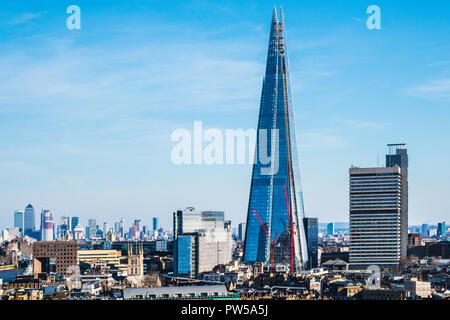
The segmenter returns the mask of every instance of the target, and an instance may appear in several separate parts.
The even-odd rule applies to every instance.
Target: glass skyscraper
[[[32,237],[35,230],[35,211],[32,205],[30,204],[25,208],[24,215],[24,234]]]
[[[286,46],[283,11],[278,19],[276,8],[274,8],[270,35],[266,70],[263,84],[259,118],[255,160],[252,177],[247,218],[244,254],[244,261],[269,263],[272,259],[272,247],[274,263],[285,265],[293,264],[294,271],[298,271],[307,265],[308,256],[307,245],[303,223],[304,214],[303,197],[301,188],[295,129],[293,103],[291,95],[289,68]],[[267,165],[266,156],[271,158],[271,164]]]

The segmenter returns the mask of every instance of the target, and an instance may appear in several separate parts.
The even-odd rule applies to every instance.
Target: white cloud
[[[429,99],[450,100],[450,78],[445,78],[443,79],[435,80],[423,85],[407,88],[404,91],[407,95],[420,98]]]
[[[346,142],[343,137],[332,131],[333,130],[324,129],[322,130],[312,131],[300,133],[299,138],[300,148],[318,148],[322,149],[337,148],[342,148],[346,146]]]
[[[32,13],[34,12],[29,12],[23,13],[11,19],[7,24],[12,26],[16,26],[24,24],[32,20],[36,19],[40,17],[47,12],[43,11],[42,12],[38,12]]]

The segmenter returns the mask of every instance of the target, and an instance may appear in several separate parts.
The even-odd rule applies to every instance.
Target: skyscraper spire
[[[276,9],[274,7],[270,36],[266,70],[263,85],[258,126],[258,134],[256,152],[258,159],[253,167],[252,178],[247,216],[247,224],[244,251],[244,260],[248,262],[262,262],[267,263],[272,260],[275,264],[291,265],[291,271],[297,271],[303,268],[308,259],[306,238],[303,223],[304,214],[303,197],[301,189],[293,109],[290,84],[289,66],[286,49],[283,14],[281,10],[281,21],[278,20]],[[267,166],[261,158],[261,153],[265,156],[270,154],[272,161],[278,161],[276,166],[267,171]]]
[[[275,5],[273,8],[272,22],[278,22],[277,13],[277,9]]]

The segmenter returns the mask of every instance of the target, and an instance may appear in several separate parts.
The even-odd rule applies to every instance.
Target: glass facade
[[[25,208],[24,215],[24,231],[25,235],[31,236],[32,234],[35,230],[35,211],[32,205],[30,204]]]
[[[276,239],[274,247],[274,259],[276,264],[289,264],[291,257],[291,243],[293,243],[293,253],[294,267],[298,270],[305,266],[308,259],[306,238],[303,223],[304,214],[303,199],[300,182],[300,176],[297,152],[294,120],[293,105],[291,94],[289,68],[284,30],[284,21],[282,11],[280,20],[278,19],[276,9],[274,9],[270,35],[268,55],[265,76],[263,82],[258,128],[256,151],[256,159],[253,169],[246,228],[244,258],[245,262],[261,262],[268,263],[271,256],[271,240]],[[286,187],[288,203],[292,219],[289,218],[284,191]],[[271,157],[271,161],[268,165],[263,157]],[[256,215],[255,210],[261,220],[263,227]],[[268,230],[268,237],[264,229]]]
[[[307,243],[308,249],[308,265],[309,269],[318,267],[318,236],[319,232],[318,227],[318,218],[304,218],[304,224],[306,232]]]
[[[183,235],[178,237],[176,243],[176,250],[173,251],[176,255],[174,258],[174,262],[176,262],[176,270],[175,274],[180,275],[190,275],[194,271],[192,268],[192,249],[193,235]]]
[[[174,248],[174,254],[175,274],[197,276],[199,273],[212,271],[215,266],[223,264],[228,264],[232,259],[232,248],[231,225],[229,221],[225,221],[223,211],[198,211],[191,207],[184,210],[179,210],[173,213],[173,219],[175,233]]]

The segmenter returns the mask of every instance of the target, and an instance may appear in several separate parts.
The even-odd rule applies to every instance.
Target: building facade
[[[20,235],[23,235],[24,233],[24,211],[20,210],[15,210],[14,215],[14,228],[18,228],[19,230]]]
[[[224,212],[220,211],[198,211],[193,208],[188,208],[185,210],[179,210],[174,213],[174,242],[173,246],[174,258],[174,273],[177,275],[184,275],[192,277],[196,277],[199,273],[211,271],[218,265],[227,264],[232,261],[232,245],[231,226],[228,222],[224,220]]]
[[[273,254],[275,263],[287,266],[292,265],[297,271],[306,266],[308,258],[307,245],[303,221],[304,216],[303,195],[301,189],[293,106],[290,83],[289,63],[287,53],[283,13],[278,19],[276,8],[274,8],[269,43],[267,62],[261,98],[255,159],[253,168],[247,216],[246,231],[244,247],[244,261],[251,263],[261,262],[269,263]],[[264,159],[270,155],[271,161]]]
[[[405,260],[407,256],[408,238],[408,167],[409,163],[407,149],[406,144],[403,143],[399,144],[388,144],[389,151],[386,157],[386,167],[393,167],[397,166],[401,168],[401,178],[402,182],[401,189],[401,226],[400,224],[401,232],[401,259]]]
[[[55,237],[54,226],[54,222],[52,212],[49,210],[42,210],[41,213],[41,230],[40,228],[41,234],[41,241],[53,241]]]
[[[42,242],[33,242],[33,274],[46,273],[51,273],[53,272],[64,276],[69,267],[78,266],[78,245],[76,241],[44,241]]]
[[[402,235],[401,230],[402,216],[402,168],[397,167],[359,168],[350,168],[350,249],[349,255],[350,269],[366,269],[371,265],[377,265],[382,270],[386,268],[391,269],[398,269],[401,257],[401,241]]]
[[[304,218],[304,224],[306,233],[308,252],[308,263],[307,267],[310,269],[318,267],[318,236],[319,232],[318,223],[318,218]]]
[[[35,212],[34,207],[30,204],[25,208],[24,215],[24,234],[30,236],[34,236],[35,228],[36,230],[35,221]]]

